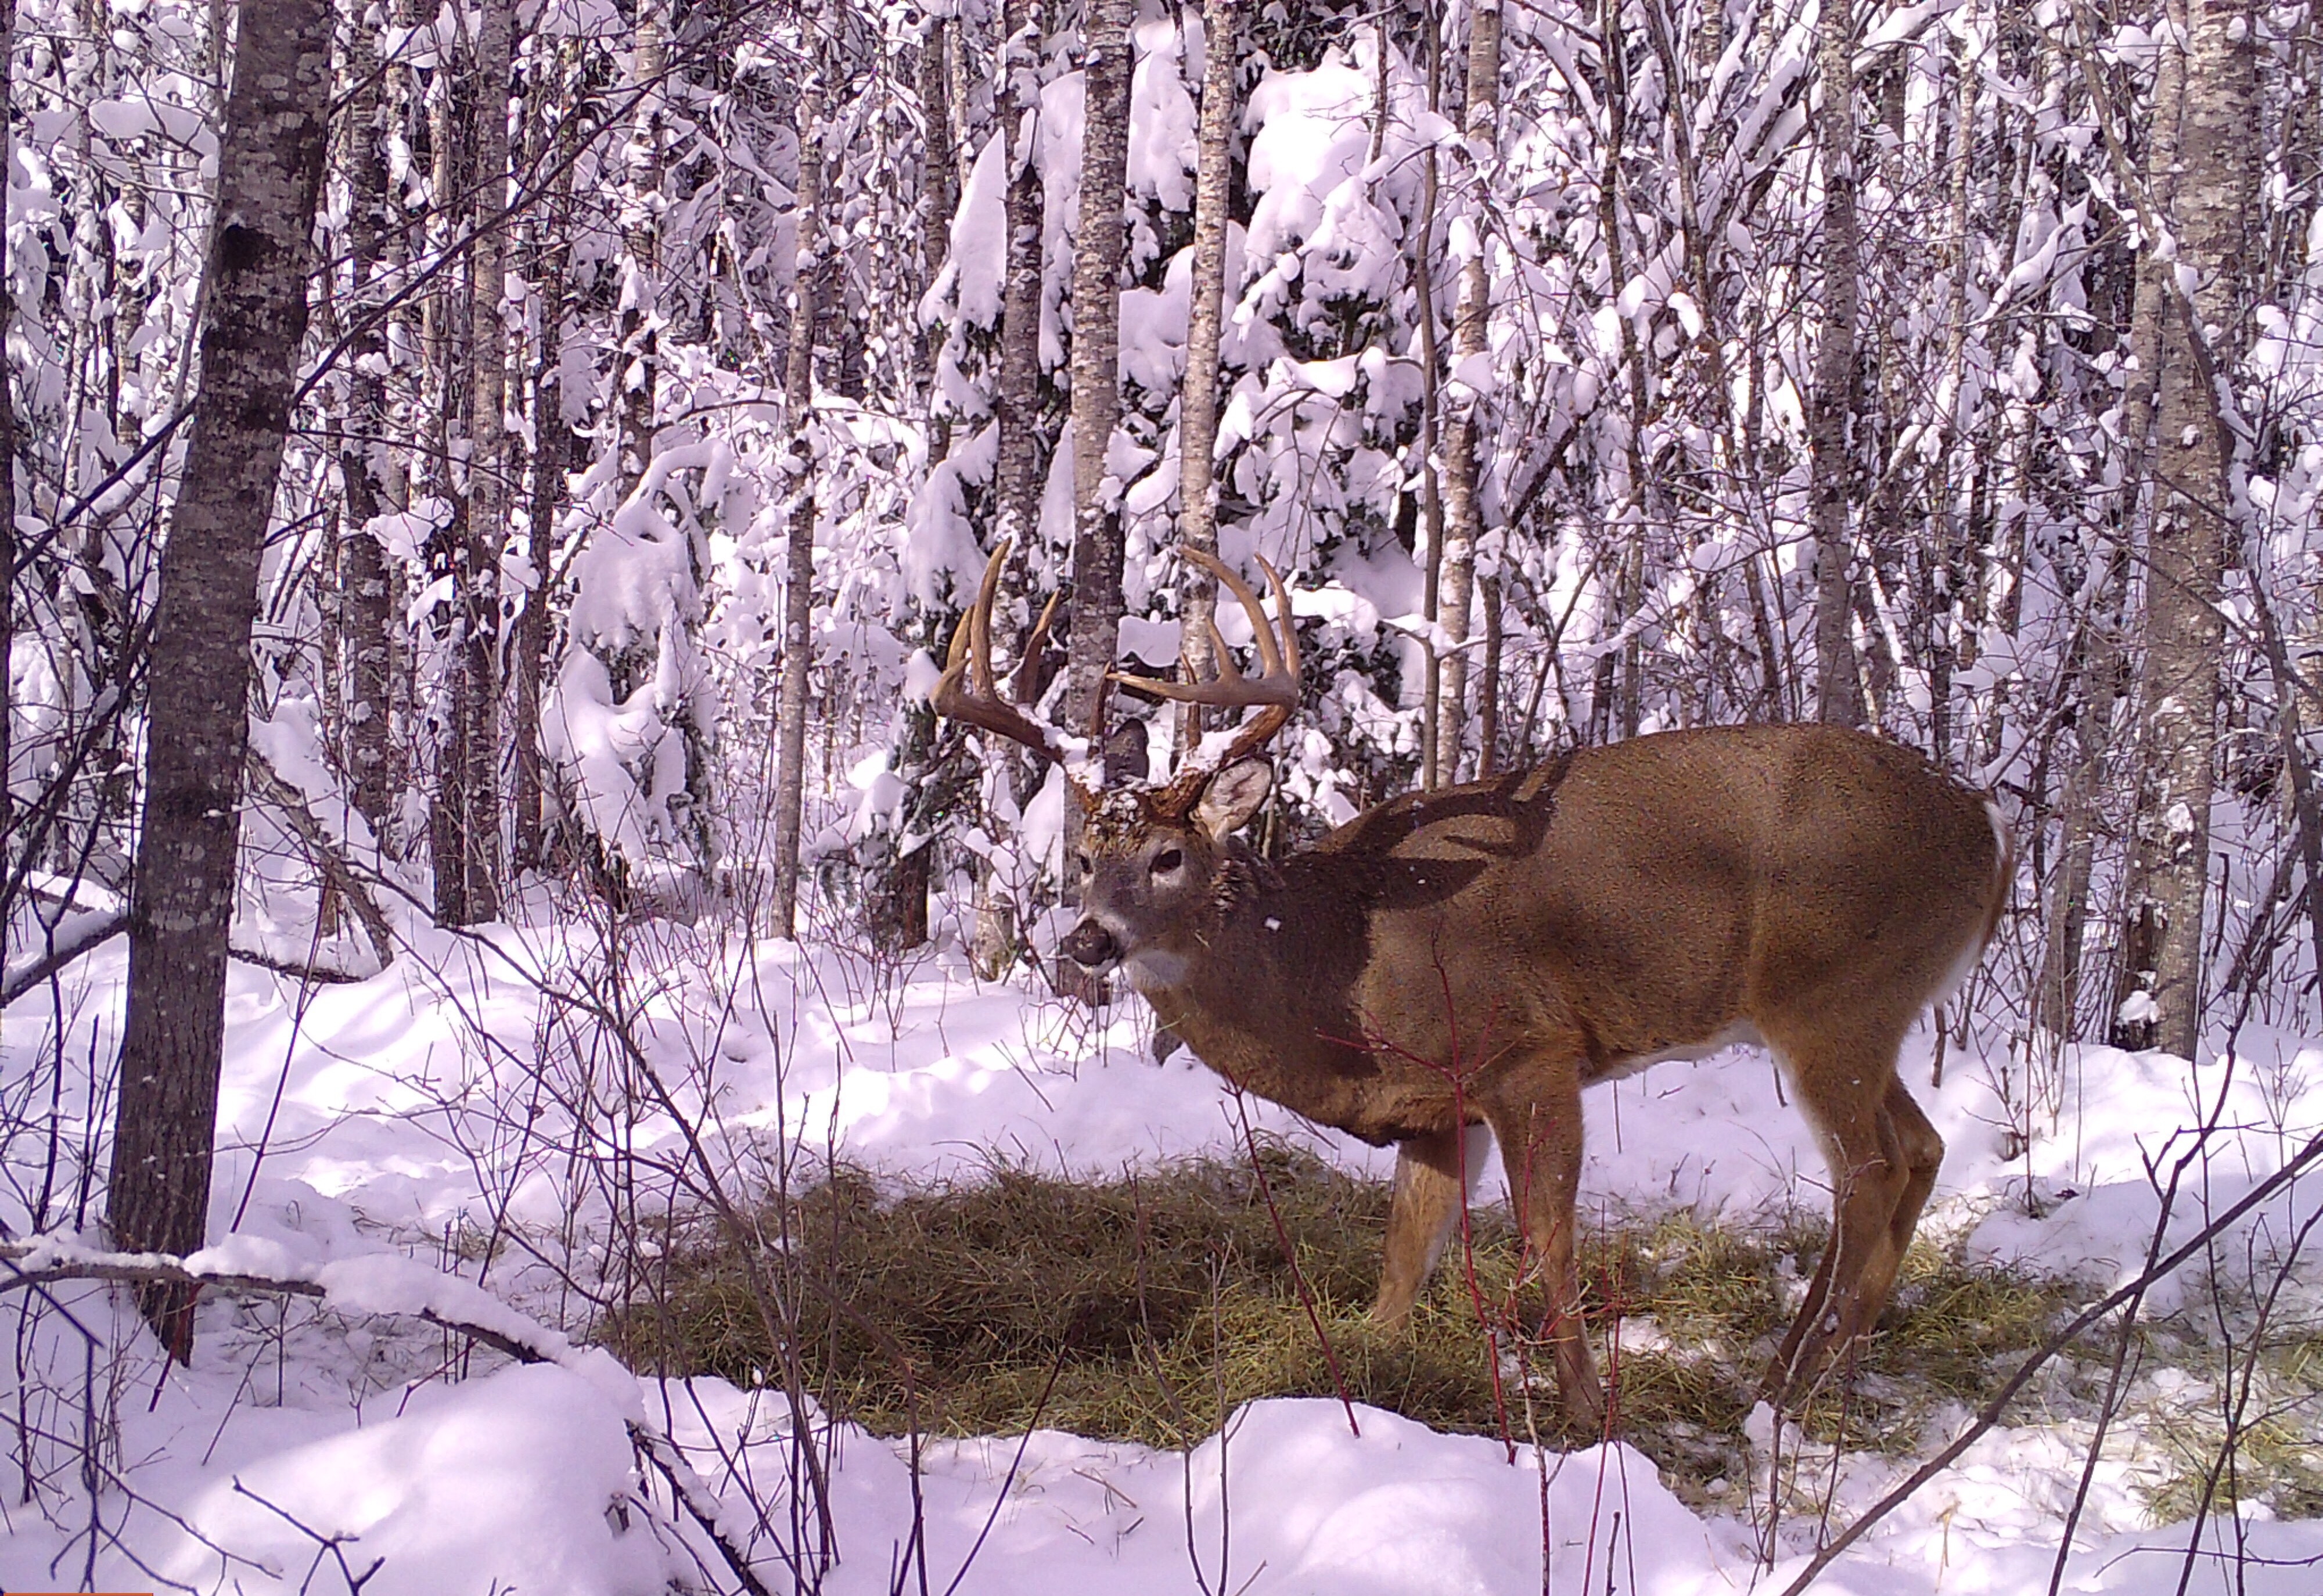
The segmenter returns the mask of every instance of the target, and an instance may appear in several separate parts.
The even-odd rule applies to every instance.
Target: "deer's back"
[[[1657,734],[1573,754],[1527,772],[1394,801],[1356,819],[1304,857],[1318,879],[1371,883],[1371,959],[1358,1002],[1415,1033],[1446,1005],[1446,987],[1473,1016],[1497,1010],[1511,1023],[1565,1027],[1602,1071],[1813,1010],[1901,1027],[1982,942],[1999,889],[2000,845],[1982,799],[1910,750],[1860,733],[1815,726],[1715,729]]]

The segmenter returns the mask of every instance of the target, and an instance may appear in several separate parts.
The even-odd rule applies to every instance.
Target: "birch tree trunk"
[[[822,146],[825,114],[820,7],[807,14],[810,60],[799,109],[800,179],[797,193],[797,245],[785,390],[794,500],[789,515],[777,729],[778,756],[775,848],[776,935],[794,936],[803,803],[806,711],[812,644],[813,553],[816,507],[812,485],[813,458],[811,427],[817,281],[822,261],[822,208],[825,177]]]
[[[1180,397],[1180,540],[1187,547],[1215,555],[1217,500],[1214,472],[1218,412],[1219,371],[1236,59],[1241,22],[1238,0],[1207,0],[1203,12],[1205,61],[1198,130],[1197,170],[1185,375]],[[1218,675],[1211,629],[1217,601],[1217,580],[1189,561],[1181,573],[1181,656],[1187,680],[1206,682]],[[1180,705],[1180,748],[1189,752],[1198,745],[1205,724],[1199,705]]]
[[[1115,660],[1122,610],[1123,535],[1117,508],[1106,494],[1106,456],[1119,414],[1118,351],[1119,277],[1127,238],[1124,215],[1132,60],[1133,0],[1089,0],[1084,63],[1087,94],[1072,298],[1071,405],[1074,436],[1074,528],[1072,611],[1068,647],[1066,702],[1068,729],[1097,738],[1105,674]]]
[[[1482,531],[1479,395],[1456,389],[1445,441],[1443,554],[1435,617],[1442,641],[1438,730],[1434,743],[1435,785],[1456,782],[1462,750],[1468,671],[1464,646],[1471,629],[1476,546]],[[1498,0],[1482,0],[1471,15],[1465,125],[1472,160],[1480,164],[1473,178],[1474,252],[1463,262],[1454,319],[1455,371],[1474,377],[1473,368],[1489,360],[1490,284],[1483,243],[1485,205],[1489,198],[1489,163],[1496,152],[1501,22]]]
[[[2164,304],[2155,455],[2156,506],[2147,546],[2146,653],[2138,707],[2146,736],[2147,821],[2137,839],[2142,916],[2152,926],[2150,969],[2144,970],[2154,1046],[2190,1059],[2200,1038],[2203,995],[2201,946],[2224,624],[2216,605],[2233,518],[2232,441],[2222,429],[2217,381],[2240,348],[2241,274],[2254,256],[2256,16],[2235,0],[2202,0],[2190,8],[2175,225],[2177,289]],[[2181,286],[2192,277],[2190,303]]]
[[[225,952],[234,902],[259,563],[280,474],[305,325],[310,241],[326,146],[331,83],[331,10],[328,0],[283,0],[243,11],[223,134],[201,340],[201,374],[179,492],[162,559],[151,660],[145,804],[132,893],[128,987],[109,1193],[114,1243],[122,1249],[185,1254],[204,1243],[223,1041]],[[141,1310],[174,1358],[190,1353],[192,1294],[161,1286],[141,1292]]]
[[[1826,0],[1818,21],[1818,61],[1822,87],[1820,156],[1824,195],[1821,238],[1823,270],[1822,316],[1808,412],[1817,585],[1815,619],[1819,718],[1823,722],[1860,726],[1864,718],[1861,682],[1851,637],[1851,535],[1849,512],[1853,482],[1849,438],[1859,390],[1856,346],[1859,301],[1859,236],[1856,189],[1857,138],[1852,58],[1855,45],[1852,9],[1841,0]]]

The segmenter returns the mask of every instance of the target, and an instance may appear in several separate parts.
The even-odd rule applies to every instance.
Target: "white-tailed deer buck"
[[[1924,1008],[1968,977],[1998,919],[2010,874],[2009,847],[1996,807],[1910,749],[1855,731],[1807,724],[1672,731],[1575,752],[1529,770],[1384,803],[1274,866],[1235,839],[1269,792],[1269,766],[1248,757],[1284,725],[1299,702],[1299,657],[1286,592],[1270,566],[1279,633],[1249,588],[1215,559],[1189,554],[1223,580],[1251,616],[1263,672],[1196,685],[1116,677],[1180,701],[1257,709],[1221,757],[1160,784],[1083,785],[1095,764],[1068,766],[1082,821],[1072,859],[1083,915],[1063,949],[1087,968],[1122,968],[1175,1035],[1235,1085],[1399,1154],[1374,1320],[1400,1323],[1444,1247],[1459,1208],[1469,1127],[1484,1124],[1497,1139],[1525,1236],[1539,1258],[1560,1398],[1569,1423],[1597,1430],[1605,1408],[1582,1323],[1575,1249],[1584,1087],[1748,1040],[1772,1049],[1821,1142],[1832,1172],[1835,1225],[1814,1280],[1766,1376],[1767,1395],[1792,1400],[1879,1316],[1936,1175],[1944,1144],[1896,1076],[1898,1045]],[[999,696],[990,669],[989,609],[1003,546],[932,697],[936,710],[1067,759],[1076,745]]]

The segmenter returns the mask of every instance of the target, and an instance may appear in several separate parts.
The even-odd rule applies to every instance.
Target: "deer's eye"
[[[1085,876],[1091,874],[1093,867],[1089,858],[1085,852],[1074,856],[1074,866],[1079,874]]]
[[[1152,862],[1151,870],[1155,875],[1174,873],[1183,866],[1183,855],[1180,849],[1172,848],[1157,856]]]

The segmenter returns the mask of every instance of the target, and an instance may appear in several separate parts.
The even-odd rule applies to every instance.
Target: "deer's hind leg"
[[[1486,1126],[1474,1125],[1411,1137],[1399,1143],[1397,1164],[1383,1252],[1382,1281],[1371,1317],[1374,1324],[1390,1327],[1401,1325],[1440,1258],[1462,1204],[1474,1187],[1488,1144]]]
[[[1935,1178],[1943,1143],[1894,1075],[1902,1027],[1881,1025],[1835,1034],[1770,1036],[1823,1148],[1835,1197],[1832,1232],[1799,1313],[1776,1354],[1764,1383],[1768,1395],[1795,1401],[1838,1354],[1873,1327],[1888,1298],[1902,1256]]]
[[[1911,1174],[1891,1222],[1893,1260],[1898,1267],[1914,1234],[1918,1220],[1935,1183],[1945,1148],[1943,1141],[1899,1078],[1891,1076],[1883,1106],[1894,1128]],[[1879,1295],[1882,1307],[1892,1287],[1895,1272],[1892,1268]]]

